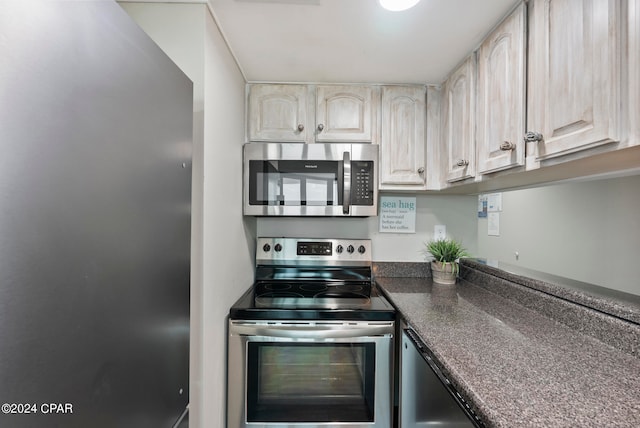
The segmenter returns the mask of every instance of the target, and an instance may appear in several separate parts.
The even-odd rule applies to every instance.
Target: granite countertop
[[[459,391],[463,393],[488,426],[507,427],[640,427],[640,359],[637,354],[614,347],[538,311],[527,307],[488,288],[463,279],[456,286],[441,286],[424,277],[375,277],[378,286],[427,345]],[[624,325],[632,331],[631,340],[638,337],[637,324]]]

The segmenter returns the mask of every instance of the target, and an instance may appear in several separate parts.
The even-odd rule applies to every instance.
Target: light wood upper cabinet
[[[443,85],[442,114],[443,123],[442,130],[445,152],[446,182],[453,182],[475,177],[475,101],[476,61],[475,54],[471,54],[448,78]]]
[[[625,12],[628,20],[627,50],[628,54],[627,69],[627,85],[623,93],[626,93],[627,97],[626,103],[628,106],[627,119],[624,124],[629,130],[626,143],[627,146],[640,145],[640,0],[630,0],[624,4],[629,9]]]
[[[540,161],[614,142],[619,140],[620,128],[620,0],[532,0],[529,4],[529,70],[527,131],[540,134],[541,141],[532,143],[530,154]],[[530,134],[530,140],[535,139],[536,135]]]
[[[377,110],[377,89],[370,86],[345,86],[341,85],[323,86],[316,87],[316,141],[323,142],[339,142],[343,141],[372,142],[375,122],[374,114]]]
[[[248,92],[248,114],[247,121],[249,141],[302,142],[308,143],[319,142],[361,142],[366,143],[377,142],[377,136],[379,105],[379,88],[374,86],[339,85],[255,84],[250,84]]]
[[[308,85],[253,84],[249,86],[248,133],[249,141],[307,142],[314,131],[313,124],[309,127],[308,106],[310,97]]]
[[[526,5],[522,4],[485,39],[478,52],[477,115],[476,141],[477,147],[479,173],[490,173],[525,164],[525,146],[523,138],[525,131],[525,63],[526,43],[525,39],[526,17]]]
[[[381,105],[382,113],[381,126],[380,187],[389,189],[398,188],[405,188],[424,189],[426,185],[425,132],[426,109],[425,104],[425,87],[401,86],[383,86],[382,91],[382,100]]]

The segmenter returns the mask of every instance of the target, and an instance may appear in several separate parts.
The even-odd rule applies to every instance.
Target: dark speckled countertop
[[[638,355],[640,328],[638,324],[624,320],[533,290],[520,290],[522,286],[464,267],[462,280],[455,286],[434,285],[429,277],[411,271],[405,278],[395,274],[384,277],[387,267],[377,270],[376,281],[410,326],[419,334],[458,389],[462,392],[488,426],[509,427],[640,427],[640,359]]]

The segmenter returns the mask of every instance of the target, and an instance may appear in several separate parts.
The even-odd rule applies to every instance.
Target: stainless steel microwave
[[[245,215],[262,216],[377,216],[377,184],[378,146],[369,144],[349,144],[319,143],[313,144],[291,143],[246,143],[244,147],[243,194]]]

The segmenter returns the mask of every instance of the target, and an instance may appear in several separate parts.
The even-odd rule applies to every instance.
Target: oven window
[[[374,422],[375,372],[375,343],[270,343],[248,342],[247,422]]]
[[[250,171],[249,201],[251,205],[304,206],[333,206],[342,204],[341,182],[338,181],[341,176],[341,163],[334,161],[250,161],[249,165]]]

